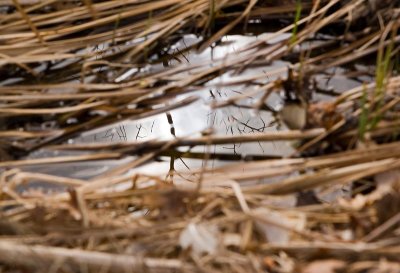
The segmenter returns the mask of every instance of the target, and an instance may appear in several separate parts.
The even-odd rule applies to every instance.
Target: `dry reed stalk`
[[[178,138],[171,141],[146,141],[142,143],[136,141],[131,143],[130,142],[114,143],[92,143],[83,145],[79,144],[60,145],[49,147],[52,149],[86,151],[91,150],[108,149],[127,152],[144,149],[148,150],[157,149],[170,143],[170,147],[196,146],[199,145],[217,145],[235,143],[242,143],[262,141],[297,140],[313,138],[325,132],[325,130],[321,128],[317,128],[315,129],[302,131],[298,130],[281,131],[247,134],[243,134],[239,136],[224,136],[198,137]]]
[[[97,154],[87,155],[66,156],[62,156],[57,158],[53,157],[47,158],[27,159],[25,160],[7,161],[0,162],[0,167],[8,167],[25,166],[30,165],[47,164],[51,164],[71,162],[80,162],[85,161],[102,160],[117,159],[121,158],[121,154],[117,153],[95,153]]]
[[[199,137],[178,137],[171,141],[155,140],[118,143],[70,144],[64,142],[85,133],[127,120],[138,120],[190,105],[197,97],[181,97],[195,91],[224,87],[244,86],[242,93],[213,101],[212,107],[239,107],[261,111],[279,112],[267,104],[270,95],[283,91],[306,97],[303,93],[318,91],[312,80],[321,74],[330,75],[332,68],[345,67],[352,76],[361,73],[353,65],[385,52],[393,61],[399,50],[398,2],[357,0],[301,1],[301,9],[292,2],[184,0],[148,1],[125,0],[107,1],[15,1],[0,1],[3,6],[0,21],[0,131],[0,262],[11,267],[24,266],[28,269],[77,270],[144,270],[151,272],[304,272],[300,265],[320,257],[350,262],[353,258],[374,267],[379,259],[398,261],[398,216],[400,153],[398,139],[399,93],[400,79],[394,69],[383,76],[382,82],[366,83],[332,98],[327,104],[309,103],[307,129],[226,136],[209,134]],[[141,174],[137,168],[164,154],[174,157],[184,156],[175,149],[185,147],[218,145],[277,140],[302,141],[296,157],[238,163],[184,172],[173,170],[174,179]],[[210,34],[182,51],[186,53],[204,49],[252,20],[265,20],[272,25],[280,19],[284,26],[274,27],[271,34],[241,48],[234,55],[193,64],[181,61],[183,52],[170,52],[185,33]],[[73,162],[119,159],[133,155],[138,158],[87,179],[70,178],[75,174],[59,176],[32,170],[34,166]],[[222,75],[240,75],[248,68],[263,66],[282,59],[291,62],[291,66],[223,81],[214,81]],[[360,194],[355,190],[329,201],[322,200],[327,192],[335,194],[343,185],[376,184],[371,193]],[[368,120],[380,119],[361,142],[358,124],[366,105],[373,108]],[[85,151],[89,153],[45,158],[30,158],[30,153],[39,149]],[[214,239],[216,247],[199,255],[194,248]],[[54,124],[51,128],[25,129],[24,125],[39,124],[44,121]],[[187,232],[193,240],[191,249],[184,249],[182,239]],[[53,185],[54,190],[36,189],[37,182]],[[375,91],[384,86],[381,108]],[[197,153],[196,157],[211,159],[211,153]],[[67,124],[68,118],[77,119],[77,124]],[[146,71],[152,64],[159,69]],[[270,81],[266,75],[279,77]],[[249,103],[248,96],[256,99]]]
[[[130,255],[121,255],[109,254],[98,252],[91,252],[84,250],[62,248],[39,246],[32,246],[8,242],[0,242],[0,250],[1,256],[0,260],[4,263],[12,266],[17,265],[26,266],[30,268],[48,268],[55,265],[55,261],[61,269],[66,262],[69,266],[73,266],[78,268],[82,266],[86,267],[90,270],[109,270],[113,271],[138,270],[146,270],[149,272],[172,272],[194,270],[192,266],[187,265],[178,260],[145,258],[139,257],[135,258]]]

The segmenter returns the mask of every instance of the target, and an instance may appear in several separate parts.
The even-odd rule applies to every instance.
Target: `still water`
[[[139,120],[127,121],[97,130],[90,131],[68,142],[73,143],[141,141],[153,139],[173,139],[174,137],[171,133],[171,126],[174,127],[176,137],[182,137],[199,136],[202,131],[211,128],[215,134],[224,135],[234,135],[281,130],[286,128],[282,126],[278,128],[271,114],[265,111],[255,112],[250,108],[231,106],[214,109],[210,106],[215,102],[222,101],[239,94],[246,94],[249,87],[245,85],[240,85],[225,87],[214,87],[222,86],[227,82],[257,75],[265,75],[260,82],[265,84],[279,77],[286,78],[287,68],[290,64],[283,61],[277,61],[267,66],[253,67],[246,69],[239,76],[232,73],[226,73],[208,83],[210,87],[195,91],[191,94],[180,97],[194,95],[199,98],[196,102],[188,106],[171,111],[169,121],[166,114],[162,114]],[[181,61],[193,64],[211,61],[215,59],[234,58],[239,49],[269,34],[258,36],[233,35],[224,37],[221,44],[213,48],[209,48],[201,53],[191,52],[182,53]],[[98,175],[130,159],[112,161],[59,164],[51,166],[26,167],[27,170],[53,174],[63,175],[76,178],[85,179]],[[259,143],[235,144],[212,146],[209,151],[213,152],[245,155],[275,155],[286,156],[293,152],[292,142],[264,142]],[[335,91],[339,92],[359,85],[359,83],[341,76],[340,70],[334,70],[328,80],[322,74],[318,84],[334,86]],[[143,166],[131,171],[155,175],[166,175],[170,168],[170,158],[164,157],[159,161]],[[187,159],[177,159],[175,163],[175,170],[179,172],[197,168],[202,166],[203,160]],[[197,42],[199,38],[193,35],[187,35],[170,50],[179,52]],[[272,94],[269,99],[268,105],[275,109],[279,109],[282,103],[278,94]],[[174,66],[178,61],[174,60],[162,67],[156,66],[147,68],[148,71],[166,69],[165,66]],[[60,155],[45,151],[39,151],[31,156],[36,157]],[[211,160],[207,162],[208,167],[220,166],[227,163],[223,161]],[[259,97],[255,95],[244,98],[243,105],[249,105]],[[120,81],[137,71],[132,70],[125,73],[115,80]],[[204,147],[195,147],[190,151],[206,152]],[[320,95],[317,99],[327,99]],[[179,150],[187,152],[187,147]]]

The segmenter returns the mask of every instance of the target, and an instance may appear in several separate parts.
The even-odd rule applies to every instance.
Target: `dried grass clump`
[[[14,1],[0,1],[0,272],[32,272],[37,270],[55,272],[281,272],[396,272],[399,261],[400,184],[399,105],[400,80],[398,72],[400,5],[395,1],[339,0],[323,1],[267,1],[181,0],[139,1],[135,0],[95,1]],[[199,137],[177,137],[170,141],[158,140],[115,143],[72,144],[67,141],[87,132],[126,120],[137,120],[189,105],[198,99],[185,94],[207,88],[239,85],[247,85],[243,93],[212,103],[213,108],[241,107],[280,115],[266,103],[272,92],[285,93],[287,105],[294,101],[302,104],[307,118],[300,128],[285,131],[223,136],[206,131]],[[296,152],[289,157],[236,163],[212,169],[206,167],[175,175],[172,180],[138,173],[135,169],[164,155],[196,157],[206,160],[227,155],[206,153],[183,153],[177,148],[275,140],[298,141]],[[180,52],[171,53],[174,44],[186,34],[195,34],[203,37],[185,51],[201,51],[216,43],[226,34],[239,31],[245,32],[253,20],[270,23],[272,34],[242,48],[234,56],[202,63],[185,63]],[[24,167],[72,162],[89,162],[126,158],[123,164],[90,179],[84,180],[30,171]],[[358,87],[339,94],[321,88],[314,82],[317,76],[329,76],[336,67],[346,68],[351,79],[363,74],[368,79]],[[240,74],[248,68],[270,64],[277,60],[291,61],[291,67],[270,72],[288,76],[267,83],[264,73],[218,83],[210,82],[225,73]],[[51,157],[33,158],[28,156],[41,149],[69,153]],[[34,190],[31,186],[38,182],[56,186],[54,190]],[[373,73],[357,70],[356,64],[371,65],[371,59],[375,69]],[[330,100],[321,102],[310,99],[318,93],[332,96]],[[275,43],[270,41],[284,33],[291,34]],[[250,96],[257,98],[251,102],[245,99]]]
[[[359,150],[313,158],[304,158],[240,163],[200,173],[196,172],[185,174],[190,180],[177,179],[174,186],[158,178],[141,175],[116,175],[84,181],[62,177],[36,174],[13,169],[3,173],[1,179],[3,195],[3,218],[0,229],[3,235],[0,245],[0,261],[9,266],[24,266],[30,268],[55,268],[60,271],[77,270],[83,266],[91,270],[147,270],[151,272],[211,271],[215,270],[256,272],[263,271],[307,272],[308,263],[318,259],[334,259],[340,261],[360,263],[367,261],[377,267],[381,258],[398,263],[399,254],[397,229],[399,220],[398,210],[400,194],[399,174],[400,160],[400,145],[396,142]],[[379,185],[372,193],[351,198],[341,198],[325,204],[299,193],[318,188],[319,197],[328,196],[345,185],[364,178],[370,178]],[[17,189],[21,184],[28,185],[38,179],[67,187],[68,191],[49,193],[30,191],[19,193]],[[246,180],[279,179],[273,184],[246,185]],[[194,182],[200,179],[203,186],[199,190]],[[344,270],[345,264],[339,264]]]

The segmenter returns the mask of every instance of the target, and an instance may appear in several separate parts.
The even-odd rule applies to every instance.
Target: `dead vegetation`
[[[400,104],[399,49],[400,4],[396,1],[341,0],[293,1],[162,0],[156,1],[120,0],[108,1],[0,0],[0,272],[192,272],[368,272],[399,272],[400,252]],[[198,100],[198,90],[244,85],[243,92],[210,103],[212,108],[241,107],[255,112],[270,111],[278,123],[286,123],[292,130],[250,133],[237,136],[217,135],[210,129],[197,136],[177,137],[171,140],[154,140],[83,144],[67,142],[85,133],[127,120],[137,120],[190,105]],[[265,156],[261,160],[210,153],[181,152],[180,148],[251,142],[269,142],[278,140],[297,141],[296,152],[287,157]],[[248,160],[213,168],[208,167],[172,174],[168,179],[140,173],[134,169],[165,156],[201,158],[205,163],[213,157]],[[247,33],[260,24],[269,25],[263,32],[271,33],[247,45],[228,57],[200,63],[186,63],[183,53],[203,51],[220,43],[223,36],[233,32]],[[89,161],[124,159],[123,163],[110,170],[86,180],[31,171],[25,167]],[[325,89],[318,84],[317,77],[331,79],[335,68],[344,68],[343,76],[359,81],[359,86],[340,93]],[[224,74],[240,75],[249,68],[269,65],[278,60],[290,61],[291,67],[269,71],[269,75],[287,75],[271,81],[262,73],[226,81],[212,81]],[[202,37],[183,51],[170,50],[186,33]],[[283,110],[275,110],[267,101],[273,93],[282,95],[284,102]],[[32,158],[33,152],[58,151],[59,156]],[[29,186],[39,182],[56,186],[56,190],[41,190]],[[315,99],[319,93],[330,97],[322,101]]]

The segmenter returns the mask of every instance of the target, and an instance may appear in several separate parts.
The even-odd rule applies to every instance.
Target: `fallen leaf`
[[[202,254],[216,254],[220,241],[220,233],[217,226],[204,224],[189,223],[186,227],[181,233],[179,240],[180,246],[184,249],[190,248],[195,256],[199,256]]]

